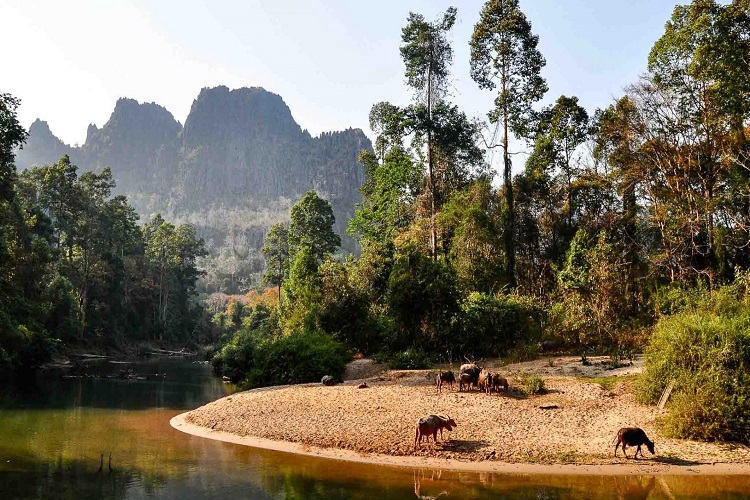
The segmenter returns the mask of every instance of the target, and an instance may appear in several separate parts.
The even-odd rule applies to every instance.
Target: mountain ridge
[[[108,120],[102,127],[89,124],[85,143],[79,147],[67,145],[52,133],[47,123],[38,119],[30,126],[28,142],[17,154],[16,163],[20,169],[53,163],[66,153],[82,171],[111,167],[117,185],[116,194],[126,194],[144,220],[158,211],[175,222],[191,222],[207,241],[211,254],[207,267],[215,266],[215,276],[206,278],[207,290],[237,291],[237,277],[251,276],[242,287],[257,286],[263,263],[260,251],[263,236],[272,223],[287,220],[290,206],[312,188],[332,203],[336,220],[335,229],[343,238],[343,253],[355,252],[356,246],[344,231],[360,199],[359,188],[364,180],[364,169],[357,159],[362,150],[372,150],[372,144],[362,130],[353,128],[312,136],[297,124],[282,97],[259,87],[230,88],[219,86],[203,88],[195,99],[183,126],[166,108],[154,103],[142,103],[130,98],[119,98]]]

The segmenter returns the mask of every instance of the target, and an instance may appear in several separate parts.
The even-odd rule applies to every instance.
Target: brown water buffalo
[[[426,436],[428,441],[431,434],[433,437],[433,442],[436,442],[437,436],[437,432],[441,431],[441,439],[443,429],[450,431],[457,426],[456,422],[451,418],[447,416],[437,415],[428,415],[430,416],[420,418],[417,423],[414,444],[414,448],[421,447],[421,441],[423,436]]]

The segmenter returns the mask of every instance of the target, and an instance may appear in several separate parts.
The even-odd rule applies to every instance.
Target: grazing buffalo
[[[626,458],[629,458],[626,453],[626,446],[638,446],[634,457],[636,459],[639,452],[643,458],[643,455],[641,447],[644,443],[652,455],[655,454],[654,443],[648,438],[643,430],[639,428],[622,428],[618,431],[617,442],[614,453],[616,458],[618,448],[621,443],[623,452]]]

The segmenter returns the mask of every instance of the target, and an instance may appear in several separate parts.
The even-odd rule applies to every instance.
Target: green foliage
[[[670,382],[675,383],[668,406],[669,413],[664,422],[666,430],[675,437],[709,440],[729,440],[750,443],[750,411],[750,306],[745,289],[740,294],[735,286],[704,296],[706,300],[697,307],[659,320],[645,354],[646,360],[643,374],[639,379],[638,394],[641,401],[653,404],[658,401],[663,391]]]
[[[313,330],[317,329],[317,315],[321,300],[320,279],[318,272],[319,264],[311,247],[304,245],[296,250],[290,265],[289,279],[284,283],[285,294],[281,303],[285,322],[285,331],[289,332],[302,329]]]
[[[291,220],[288,232],[288,243],[290,256],[294,257],[301,247],[308,247],[318,262],[322,262],[327,256],[335,252],[341,244],[341,239],[333,230],[335,219],[330,202],[319,197],[315,191],[309,191],[291,209]]]
[[[214,356],[212,363],[216,371],[247,388],[272,385],[317,382],[326,374],[339,379],[343,373],[346,361],[343,346],[324,333],[302,331],[280,336],[268,336],[260,330],[243,330],[238,331],[233,339]]]
[[[451,324],[458,310],[455,276],[451,269],[439,262],[434,261],[422,253],[411,248],[407,248],[404,254],[395,261],[389,278],[386,299],[388,314],[392,319],[393,323],[389,333],[388,345],[391,350],[397,351],[413,347],[434,352],[445,352],[450,344]]]
[[[321,267],[319,272],[321,280],[321,302],[319,314],[319,319],[322,330],[329,334],[335,339],[355,351],[365,354],[376,352],[381,346],[381,328],[376,319],[370,315],[370,304],[365,291],[357,287],[352,282],[352,273],[356,271],[351,268],[351,262],[348,266],[332,261],[327,261]]]
[[[540,394],[545,392],[545,386],[543,378],[538,375],[532,374],[527,374],[523,373],[519,375],[520,383],[523,391],[527,394]]]
[[[260,340],[260,336],[257,331],[244,329],[237,332],[230,341],[219,350],[213,357],[211,361],[215,372],[227,377],[234,383],[238,383],[245,379],[248,373],[254,365],[255,361],[254,357],[256,349],[256,345]]]
[[[15,150],[24,143],[28,134],[20,124],[17,117],[17,109],[20,105],[20,100],[7,93],[2,93],[0,96],[0,202],[12,201],[14,194],[14,186],[16,175],[15,162]]]
[[[541,70],[547,63],[537,48],[539,38],[531,32],[531,24],[520,9],[518,0],[490,0],[484,5],[470,42],[471,52],[471,76],[482,89],[494,89],[499,85],[499,92],[495,102],[495,108],[490,114],[490,118],[493,123],[506,118],[518,136],[523,136],[526,129],[525,119],[530,116],[532,104],[540,100],[546,92],[548,87],[541,75]]]
[[[453,51],[446,37],[447,33],[451,30],[456,20],[457,11],[456,7],[449,7],[442,18],[432,23],[427,23],[422,15],[411,12],[408,18],[407,24],[402,31],[402,44],[400,50],[401,55],[406,67],[406,76],[408,85],[418,91],[422,91],[427,87],[438,82],[438,86],[445,85],[452,60]]]
[[[391,369],[415,370],[428,368],[431,364],[430,357],[423,351],[414,348],[410,348],[403,351],[396,352],[392,356],[388,357],[388,363]]]
[[[503,273],[500,208],[495,197],[489,180],[485,179],[473,183],[455,195],[444,207],[438,217],[439,230],[444,235],[452,235],[448,254],[452,265],[456,272],[459,290],[464,294],[476,291],[487,293],[500,289],[504,282]]]
[[[531,25],[520,9],[518,0],[489,0],[484,6],[480,14],[480,19],[475,26],[470,43],[471,55],[470,62],[471,76],[481,89],[498,89],[498,94],[494,101],[494,107],[488,114],[491,123],[502,125],[501,143],[503,150],[503,184],[506,207],[503,220],[503,231],[505,251],[505,268],[508,286],[516,288],[515,234],[516,226],[516,215],[509,146],[509,127],[517,137],[527,137],[529,132],[528,124],[533,122],[532,105],[543,97],[548,88],[540,73],[546,62],[537,48],[539,38],[531,32]]]
[[[503,356],[507,351],[518,343],[529,341],[536,332],[532,324],[539,310],[513,296],[500,295],[495,296],[474,292],[467,297],[461,304],[460,326],[458,330],[460,334],[456,336],[453,346],[460,355],[474,358]]]
[[[381,165],[370,152],[366,152],[360,157],[366,169],[366,178],[360,190],[363,198],[362,203],[358,205],[353,218],[349,221],[348,232],[359,239],[362,244],[373,243],[381,244],[391,241],[398,231],[412,222],[415,217],[413,203],[417,196],[420,185],[420,178],[417,166],[402,147],[394,147],[385,154]]]
[[[281,286],[288,274],[289,256],[288,230],[283,223],[278,223],[271,226],[265,237],[262,252],[266,260],[266,271],[263,276],[263,282],[278,287],[280,299]]]
[[[187,340],[200,329],[201,310],[195,300],[195,282],[199,273],[194,260],[204,254],[203,244],[190,225],[175,227],[158,216],[141,229],[136,224],[138,216],[123,196],[111,196],[115,185],[110,168],[80,174],[66,155],[53,165],[29,168],[16,177],[12,153],[0,152],[3,189],[10,187],[14,191],[0,200],[0,357],[5,368],[34,368],[47,361],[59,342],[116,345],[128,339],[143,339],[151,332],[161,340]],[[17,146],[26,134],[17,125],[12,107],[18,102],[3,95],[1,101],[2,146]]]
[[[618,317],[617,312],[626,310],[628,283],[621,269],[627,266],[623,258],[624,252],[616,247],[617,243],[612,241],[607,232],[603,231],[595,236],[580,228],[573,239],[566,255],[565,264],[558,274],[558,278],[563,298],[560,304],[552,306],[551,321],[557,332],[569,342],[604,345],[612,342],[607,337],[618,333],[627,324]]]

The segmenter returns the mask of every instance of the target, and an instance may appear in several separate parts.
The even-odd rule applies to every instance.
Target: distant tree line
[[[18,123],[16,112],[19,100],[3,93],[0,97],[0,282],[0,371],[21,367],[31,368],[47,361],[57,347],[74,345],[78,346],[119,347],[130,341],[153,341],[173,343],[200,340],[199,320],[204,315],[195,295],[195,282],[200,273],[194,261],[205,253],[203,242],[189,225],[174,226],[157,215],[141,227],[137,225],[138,216],[125,197],[110,195],[115,185],[110,169],[80,174],[66,155],[53,165],[28,169],[18,174],[14,164],[14,151],[23,144],[27,134]]]

